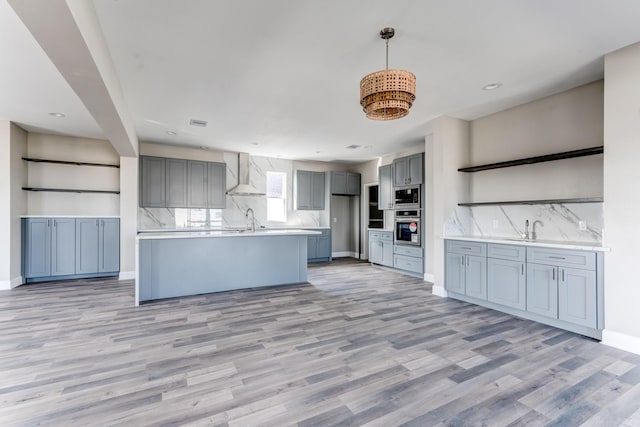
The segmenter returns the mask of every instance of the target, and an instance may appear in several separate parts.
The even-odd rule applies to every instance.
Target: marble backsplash
[[[255,214],[256,227],[262,226],[267,228],[284,227],[316,227],[321,226],[321,211],[298,211],[294,209],[293,192],[293,182],[294,166],[291,160],[252,156],[250,160],[250,183],[258,190],[264,192],[266,188],[266,171],[283,172],[287,173],[287,209],[286,222],[267,221],[267,198],[263,196],[256,197],[238,196],[226,196],[226,209],[190,209],[168,208],[138,208],[138,230],[206,228],[235,228],[246,227],[248,222],[245,214],[248,208],[252,208]],[[238,181],[238,159],[236,153],[224,153],[224,160],[227,166],[226,176],[227,190],[236,185]]]
[[[603,203],[586,203],[580,204],[571,204],[511,205],[480,206],[470,207],[457,207],[447,220],[443,231],[445,236],[467,236],[490,237],[519,238],[524,232],[526,219],[530,220],[529,232],[532,233],[535,222],[536,239],[573,242],[602,242],[603,234]],[[586,230],[581,231],[578,226],[581,221],[585,222]]]

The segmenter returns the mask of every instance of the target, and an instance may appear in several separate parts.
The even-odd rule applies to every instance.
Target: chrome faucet
[[[247,227],[250,228],[251,232],[255,232],[255,214],[252,208],[248,208],[245,215],[246,218],[249,219],[249,213],[251,213],[251,221],[250,226]]]
[[[531,240],[535,240],[537,239],[536,224],[539,224],[540,226],[544,226],[544,224],[543,222],[539,220],[535,220],[532,225]]]
[[[529,225],[529,221],[527,218],[525,221],[525,231],[523,235],[522,236],[524,240],[529,240],[530,238],[529,230],[528,229]]]

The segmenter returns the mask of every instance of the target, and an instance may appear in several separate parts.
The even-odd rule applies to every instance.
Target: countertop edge
[[[567,242],[531,241],[527,241],[511,240],[503,238],[480,237],[476,236],[440,236],[438,237],[444,240],[472,241],[484,243],[491,243],[511,245],[522,246],[545,247],[551,248],[568,249],[588,251],[609,252],[612,250],[607,247],[597,245],[592,242]]]
[[[206,238],[257,237],[292,236],[298,236],[321,235],[321,231],[316,231],[300,229],[289,229],[287,230],[275,230],[251,232],[215,231],[189,232],[170,232],[148,233],[141,233],[136,236],[136,240],[146,240],[155,239],[159,240],[166,239],[195,238]]]
[[[120,218],[120,215],[20,215],[20,218]]]

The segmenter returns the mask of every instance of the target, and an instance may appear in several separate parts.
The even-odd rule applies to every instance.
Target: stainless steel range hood
[[[265,193],[262,193],[250,185],[250,157],[248,153],[238,153],[238,185],[228,190],[226,194],[233,196],[265,196]]]

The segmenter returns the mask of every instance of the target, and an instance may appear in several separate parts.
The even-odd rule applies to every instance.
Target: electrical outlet
[[[339,222],[337,221],[337,217],[334,217],[333,220],[334,224],[335,223]]]
[[[579,221],[578,225],[579,227],[579,231],[586,231],[587,229],[587,225],[586,221]]]
[[[492,225],[493,229],[497,229],[499,226],[499,221],[496,219],[495,218],[492,222]]]

